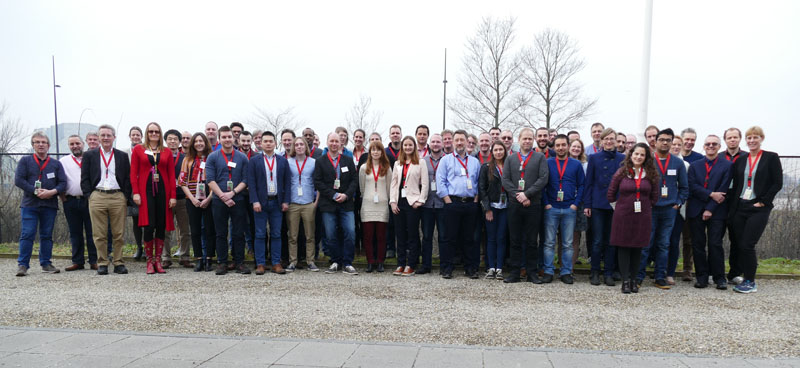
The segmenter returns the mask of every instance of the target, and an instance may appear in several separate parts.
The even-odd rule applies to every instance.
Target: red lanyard
[[[726,160],[730,161],[733,163],[737,162],[735,161],[741,156],[738,152],[735,156],[732,156],[727,152],[726,151],[725,156]],[[730,158],[732,157],[732,159]]]
[[[642,167],[639,172],[639,177],[636,179],[634,179],[635,181],[636,192],[636,196],[637,202],[640,198],[640,187],[642,179],[642,175],[644,171],[644,168]],[[635,178],[635,173],[632,168],[631,171],[631,175]]]
[[[536,150],[536,151],[541,153],[544,152],[545,157],[548,158],[549,158],[549,149],[545,149],[543,150],[537,147]]]
[[[404,164],[403,167],[403,179],[404,187],[407,187],[407,176],[410,165],[411,164]]]
[[[390,153],[395,160],[397,159],[397,154],[399,153],[399,149],[396,153],[390,144],[389,149]]]
[[[662,174],[663,185],[666,186],[666,177],[669,163],[672,155],[670,153],[667,157],[665,164],[662,166],[659,156],[655,156],[655,160],[658,165],[660,170]]]
[[[235,157],[235,151],[232,152],[232,155],[231,160],[228,160],[226,154],[223,152],[225,151],[220,151],[224,158],[226,163],[226,167],[228,168],[229,174],[229,180],[232,180],[232,168],[228,165],[229,161],[233,161]]]
[[[752,174],[754,170],[755,167],[759,161],[763,151],[759,151],[759,152],[756,156],[755,161],[751,161],[751,155],[748,156],[749,171],[748,176],[748,182],[747,187],[752,187],[751,183],[752,181]]]
[[[567,166],[569,158],[566,158],[565,161],[563,168],[561,167],[560,162],[558,158],[556,158],[557,169],[559,176],[559,190],[563,189],[562,188],[562,185],[563,177],[565,173]]]
[[[265,153],[264,158],[264,160],[267,166],[268,170],[270,174],[270,181],[273,181],[273,171],[275,159],[274,155],[272,158],[272,163],[271,165],[269,160],[268,162],[267,156]]]
[[[295,160],[296,165],[298,170],[299,184],[303,185],[302,184],[302,173],[308,158],[308,156],[307,155],[304,159],[302,167],[299,164],[297,160]]]
[[[453,155],[465,170],[465,174],[468,176],[469,175],[467,165],[469,156],[467,156],[466,155],[465,160],[463,163],[460,159],[454,152]]]
[[[342,154],[337,155],[337,159],[335,165],[332,158],[330,155],[330,153],[328,153],[327,156],[333,167],[336,174],[337,179],[338,179],[340,175],[339,170],[338,171],[341,155]]]
[[[355,148],[353,150],[353,154],[354,160],[356,163],[356,165],[359,161],[362,154],[363,156],[363,154],[365,150],[366,149],[362,148],[360,153],[359,154]]]
[[[435,160],[431,157],[430,160],[432,168],[433,167],[434,175],[435,177],[441,158],[441,156],[439,159]],[[434,165],[434,161],[436,162]]]
[[[190,174],[190,181],[192,177],[193,179],[194,177],[195,182],[199,182],[200,175],[203,170],[197,163],[198,161],[199,160],[195,159],[192,165],[192,168]],[[195,171],[196,173],[197,171],[197,176],[194,176]],[[205,158],[203,158],[202,162],[205,162]],[[194,171],[197,166],[198,170]]]
[[[481,153],[479,151],[478,157],[481,164],[483,164],[488,161],[491,157],[492,156],[488,157],[485,161]]]
[[[313,155],[316,149],[316,147],[313,147],[309,155],[309,156],[313,157]]]
[[[106,161],[104,153],[101,147],[100,151],[103,162],[106,168],[105,177],[107,180],[108,176],[110,163],[112,162],[114,154],[114,150],[112,148],[111,154],[108,160],[109,161]]]
[[[249,150],[248,150],[246,154],[247,154],[248,161],[250,159],[253,151],[251,150],[253,149]],[[240,150],[240,152],[245,153],[243,150]]]
[[[707,160],[706,160],[705,164],[706,174],[704,184],[704,188],[707,188],[708,183],[709,179],[710,173],[713,167],[716,163],[718,158],[715,158],[713,162],[712,161],[710,167],[709,164]]]
[[[379,174],[380,170],[379,168],[376,172],[376,168],[374,165],[372,168],[373,175],[375,182],[375,187],[377,191],[377,185],[379,178]]]
[[[77,159],[73,154],[71,157],[74,162],[80,167],[78,168],[82,168],[82,161],[77,160]]]
[[[38,157],[35,155],[33,155],[34,159],[36,163],[39,168],[39,173],[38,178],[39,182],[41,179],[43,170],[45,169],[49,162],[50,158],[49,155],[47,158],[41,166]]]
[[[524,161],[523,160],[521,155],[522,154],[518,152],[517,154],[521,164],[520,177],[521,179],[524,178],[524,172],[528,162],[532,155],[530,151]]]
[[[425,158],[423,157],[427,156],[428,152],[428,147],[426,146],[423,153],[420,156],[420,158]]]

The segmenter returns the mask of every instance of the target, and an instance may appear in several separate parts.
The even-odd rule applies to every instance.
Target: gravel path
[[[195,273],[188,269],[171,269],[167,275],[145,275],[143,263],[128,263],[131,274],[98,276],[91,270],[63,273],[64,260],[55,264],[63,270],[59,275],[42,274],[36,264],[23,279],[15,277],[16,260],[4,259],[0,261],[0,325],[60,328],[124,330],[201,334],[497,346],[513,346],[756,357],[800,357],[800,282],[788,280],[761,280],[757,294],[743,295],[711,288],[699,290],[684,282],[666,292],[646,284],[638,295],[621,295],[619,287],[591,286],[586,276],[578,276],[574,285],[568,286],[557,281],[548,285],[517,284],[506,285],[499,281],[469,280],[460,273],[452,280],[444,280],[434,274],[403,278],[385,274],[330,275],[299,270],[293,274],[260,276],[231,274]]]

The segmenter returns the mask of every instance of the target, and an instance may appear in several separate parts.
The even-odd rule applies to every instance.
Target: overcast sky
[[[637,119],[645,1],[411,1],[397,2],[265,1],[189,2],[151,1],[26,1],[0,1],[0,97],[31,131],[53,123],[51,54],[56,56],[59,122],[77,122],[85,107],[84,123],[120,125],[120,145],[127,144],[127,128],[154,120],[166,127],[199,132],[206,121],[213,120],[221,124],[252,119],[256,106],[274,111],[292,106],[304,124],[324,133],[343,123],[345,115],[361,95],[371,96],[374,108],[383,112],[382,133],[392,124],[400,124],[408,134],[421,122],[441,130],[443,49],[448,48],[448,97],[456,96],[464,44],[483,16],[517,16],[517,47],[531,42],[535,33],[546,27],[561,30],[577,40],[587,67],[578,76],[588,96],[599,98],[597,111],[579,129],[586,138],[589,124],[599,120],[626,133],[638,129]],[[786,155],[800,155],[796,135],[789,133],[800,120],[797,100],[800,95],[800,30],[798,1],[654,1],[649,123],[678,130],[692,125],[702,138],[731,126],[745,128],[757,123],[766,130],[765,148]]]

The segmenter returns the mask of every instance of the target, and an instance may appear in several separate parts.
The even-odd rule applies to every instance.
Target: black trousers
[[[446,240],[440,243],[440,267],[443,272],[452,272],[453,268],[453,256],[456,249],[460,249],[462,254],[465,271],[473,272],[477,272],[479,264],[480,251],[477,245],[474,241],[474,230],[477,219],[476,218],[478,203],[474,202],[463,202],[456,201],[444,205],[446,234]]]
[[[758,208],[753,206],[753,201],[741,201],[733,217],[733,221],[734,235],[737,239],[739,254],[738,266],[744,274],[744,279],[754,281],[758,263],[756,252],[755,248],[767,225],[771,209],[764,207]]]
[[[416,209],[409,205],[407,198],[400,198],[398,205],[400,210],[399,214],[395,216],[395,223],[397,238],[397,250],[396,254],[398,266],[409,266],[413,269],[416,269],[419,258],[420,240],[419,232],[420,222],[421,208]]]
[[[512,274],[518,276],[520,272],[520,268],[524,266],[528,273],[535,272],[538,266],[538,236],[542,214],[540,204],[533,203],[528,207],[524,207],[512,197],[508,203],[508,223],[510,235],[510,254],[511,258]],[[523,259],[523,250],[525,255],[525,259]]]
[[[155,192],[153,190],[153,183],[151,178],[148,178],[146,190],[146,195],[148,210],[148,221],[149,225],[143,228],[143,237],[145,242],[151,241],[155,238],[161,240],[165,239],[166,217],[166,213],[167,203],[166,194],[163,182],[159,181],[156,185]],[[140,206],[140,216],[143,215]]]
[[[728,257],[730,269],[728,273],[728,279],[733,279],[734,277],[742,275],[742,271],[739,266],[739,251],[738,240],[735,235],[735,232],[732,219],[725,221],[725,225],[728,233],[728,237],[730,244],[729,253],[729,257]]]
[[[212,205],[210,202],[208,207],[204,208],[195,207],[189,199],[186,199],[186,207],[189,221],[194,257],[199,258],[203,256],[203,243],[206,243],[206,257],[211,258],[215,256],[216,252],[216,234],[215,227],[210,224],[214,224],[212,210]],[[209,224],[203,231],[203,223]]]
[[[216,247],[218,264],[227,264],[228,260],[228,245],[227,241],[228,233],[228,225],[230,220],[232,228],[232,249],[233,261],[235,265],[243,264],[244,260],[244,233],[246,230],[247,222],[242,220],[247,214],[245,207],[247,202],[243,199],[236,202],[234,206],[228,207],[225,203],[215,197],[211,203],[216,234]],[[206,223],[207,228],[209,223]]]
[[[620,274],[623,281],[632,281],[637,274],[639,270],[641,259],[642,248],[617,247],[617,258]]]
[[[689,218],[689,223],[692,240],[692,252],[694,260],[695,271],[698,282],[705,283],[708,281],[708,275],[712,276],[715,283],[719,283],[725,280],[724,261],[724,253],[722,242],[725,226],[724,220],[709,219],[704,221],[702,215],[693,218]]]

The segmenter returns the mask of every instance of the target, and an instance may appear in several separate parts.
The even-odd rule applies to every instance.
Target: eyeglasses
[[[713,147],[718,146],[721,144],[714,142],[708,142],[703,145],[706,147]]]
[[[160,134],[160,132],[156,130],[150,130],[149,129],[148,134]]]
[[[45,145],[49,143],[46,141],[34,141],[33,144],[36,145]]]
[[[666,138],[662,139],[658,139],[657,141],[660,143],[671,143],[672,141],[672,139]]]

